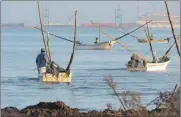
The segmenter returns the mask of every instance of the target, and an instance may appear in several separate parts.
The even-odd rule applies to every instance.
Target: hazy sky
[[[46,5],[49,9],[50,15],[49,13],[50,22],[56,22],[65,23],[68,21],[69,17],[73,16],[75,9],[79,10],[78,11],[77,19],[78,23],[79,24],[87,22],[89,23],[91,19],[92,20],[96,22],[110,22],[114,23],[115,19],[115,10],[118,6],[119,3],[122,9],[123,18],[123,22],[135,22],[137,19],[137,4],[139,7],[139,14],[142,15],[144,14],[157,12],[160,13],[166,12],[166,10],[165,5],[163,1],[53,1],[49,2],[51,1],[44,2],[46,1],[41,1],[40,3],[41,11],[42,12]],[[26,25],[39,24],[38,10],[36,1],[2,1],[1,8],[1,22],[4,23],[8,23],[13,22],[15,23],[24,22]],[[170,1],[168,5],[171,13],[171,15],[179,15],[180,17],[180,2],[178,1]],[[72,23],[73,21],[73,17],[71,21]]]

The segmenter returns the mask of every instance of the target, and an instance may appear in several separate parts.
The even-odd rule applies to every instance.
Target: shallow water
[[[170,53],[171,59],[167,72],[130,72],[126,71],[125,66],[126,62],[130,59],[131,53],[128,52],[123,48],[115,44],[112,50],[75,50],[75,57],[71,69],[73,74],[71,86],[67,86],[66,84],[52,83],[48,83],[38,82],[35,59],[40,50],[43,45],[40,31],[33,29],[2,29],[2,67],[1,74],[2,72],[1,85],[1,107],[12,106],[18,107],[20,109],[30,105],[36,104],[41,101],[64,101],[68,106],[79,108],[83,111],[92,110],[94,109],[99,110],[105,109],[108,103],[112,104],[113,108],[117,109],[121,106],[116,96],[114,96],[112,91],[105,82],[103,76],[111,75],[117,84],[117,89],[119,92],[126,91],[137,91],[141,93],[142,103],[146,104],[156,97],[160,91],[172,90],[175,85],[180,83],[180,63],[175,46]],[[67,66],[72,50],[72,43],[68,42],[52,37],[52,55],[54,60],[63,67]],[[129,36],[127,36],[119,41],[135,51],[145,54],[151,59],[151,54],[149,53],[149,46],[146,44],[139,44],[136,40]],[[77,28],[77,39],[85,43],[89,44],[94,42],[96,36],[98,36],[98,31],[94,28]],[[48,30],[59,35],[73,40],[73,28],[49,28]],[[157,55],[162,56],[163,54],[173,42],[173,38],[169,44],[153,44],[153,48],[157,49]],[[171,31],[169,30],[153,30],[155,36],[162,37],[172,36]],[[112,29],[106,28],[105,31],[112,36],[117,37],[121,35],[120,33]],[[145,35],[143,30],[140,30],[133,33],[133,35],[144,37]],[[102,41],[108,41],[109,39],[104,36],[100,36]],[[149,109],[155,106],[153,104]],[[126,33],[129,30],[125,30]]]

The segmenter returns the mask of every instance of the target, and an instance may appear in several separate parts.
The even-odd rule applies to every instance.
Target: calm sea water
[[[119,108],[120,104],[116,96],[114,96],[112,91],[107,84],[103,80],[105,75],[111,75],[117,83],[117,89],[119,92],[126,91],[136,91],[141,93],[142,103],[146,104],[156,97],[160,91],[172,90],[175,85],[180,83],[180,63],[175,46],[172,50],[169,55],[171,59],[167,72],[129,72],[125,70],[125,65],[132,55],[119,45],[115,44],[112,50],[75,50],[75,57],[71,69],[73,74],[71,86],[67,86],[66,84],[53,84],[40,82],[37,77],[37,71],[33,69],[36,68],[35,59],[40,50],[43,45],[41,34],[39,30],[33,29],[2,29],[2,53],[1,60],[2,58],[1,96],[1,107],[14,106],[21,109],[29,105],[34,105],[41,101],[64,101],[68,106],[79,108],[83,111],[92,110],[100,110],[105,109],[107,103],[111,103],[114,109]],[[67,66],[72,50],[72,43],[64,41],[54,37],[52,37],[52,54],[53,58],[60,66],[65,67]],[[149,51],[149,46],[146,44],[139,44],[136,40],[129,36],[124,37],[119,41],[133,50],[147,55],[151,60],[151,54]],[[96,36],[98,36],[98,30],[94,28],[77,28],[77,39],[85,43],[90,44],[94,42]],[[73,40],[73,28],[49,28],[48,30],[56,34]],[[173,40],[168,44],[153,44],[153,48],[157,50],[157,55],[162,56],[163,54],[173,42]],[[160,37],[170,37],[172,35],[170,30],[152,30],[155,36]],[[113,37],[117,37],[121,35],[120,33],[112,29],[106,28],[104,30]],[[133,35],[143,37],[146,35],[142,29],[133,33]],[[109,39],[101,34],[101,41],[108,41]],[[129,30],[125,30],[126,33]]]

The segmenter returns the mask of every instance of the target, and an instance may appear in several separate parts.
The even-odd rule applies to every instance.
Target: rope
[[[118,41],[116,42],[128,51],[134,54],[136,52],[134,52],[126,46],[125,46]],[[108,37],[112,39],[112,41],[117,40],[115,39],[106,33],[101,29],[99,30]],[[91,21],[96,27],[98,27],[95,23]],[[145,59],[139,56],[140,59],[145,60]],[[137,27],[137,29],[138,29],[138,28]],[[132,30],[132,32],[133,32],[133,31]],[[128,34],[128,33],[127,32],[127,34]],[[124,35],[123,34],[123,36],[124,36]]]
[[[145,25],[146,25],[152,21],[151,19],[149,22],[147,22],[139,27],[135,29],[130,32],[129,32],[122,36],[115,39],[113,40],[118,40],[130,34],[131,33],[132,33],[139,29]]]
[[[54,34],[47,31],[43,30],[44,32],[48,34],[48,33],[53,36],[63,40],[68,41],[73,43],[75,42],[71,40],[63,37],[58,36]],[[80,44],[82,45],[84,44],[79,41],[76,41],[76,44]],[[37,27],[33,27],[39,30],[41,30],[41,29]]]
[[[110,26],[107,27],[114,29],[115,29],[115,30],[124,34],[126,34],[126,33],[120,30],[114,28]],[[130,34],[128,35],[130,36],[137,40],[139,39],[143,39],[144,38],[140,38]]]

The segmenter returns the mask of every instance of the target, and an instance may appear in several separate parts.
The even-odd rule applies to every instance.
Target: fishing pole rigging
[[[149,20],[151,21],[147,22],[139,27],[135,29],[130,32],[129,32],[122,36],[117,38],[116,39],[106,33],[101,29],[98,30],[102,31],[100,32],[104,34],[113,41],[117,41],[117,43],[128,51],[134,54],[136,52],[134,52],[126,46],[120,43],[118,40],[130,34],[131,33],[132,33],[145,25],[151,22],[153,20]],[[143,56],[144,57],[142,57],[139,56],[140,59],[145,60],[147,59]],[[95,23],[91,21],[91,23],[93,23],[98,29],[98,27]]]
[[[42,31],[46,33],[46,34],[50,33],[49,34],[60,39],[70,42],[74,43],[75,42],[71,40],[64,37],[59,36],[45,30]],[[76,44],[84,44],[82,42],[78,41],[76,41]],[[37,27],[33,27],[39,30],[41,30],[41,29]]]

